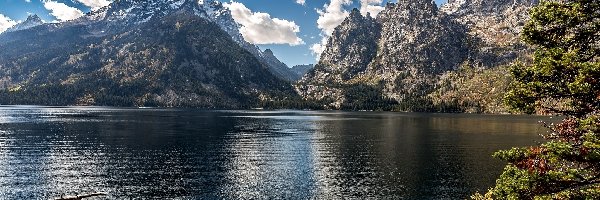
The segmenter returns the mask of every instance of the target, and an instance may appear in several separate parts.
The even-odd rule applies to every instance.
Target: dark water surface
[[[101,191],[110,194],[105,199],[270,199],[274,198],[297,199],[337,199],[344,198],[377,199],[464,199],[476,191],[485,190],[492,185],[504,166],[503,162],[490,157],[494,151],[515,146],[533,145],[541,140],[537,134],[546,132],[537,122],[550,117],[469,115],[463,114],[424,114],[292,111],[212,111],[190,110],[95,108],[83,107],[54,108],[51,107],[0,107],[0,199],[49,199],[61,196]]]

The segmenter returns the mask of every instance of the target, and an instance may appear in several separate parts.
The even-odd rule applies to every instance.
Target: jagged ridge
[[[238,44],[229,33],[223,30],[210,15],[217,12],[208,12],[192,0],[165,0],[147,1],[119,0],[108,6],[76,20],[57,24],[46,24],[38,28],[0,35],[0,78],[0,87],[6,89],[0,93],[0,104],[85,105],[158,106],[222,108],[245,108],[256,106],[259,102],[294,97],[290,86],[270,73],[267,66]],[[18,45],[26,42],[29,45]]]
[[[516,58],[527,54],[528,48],[518,40],[518,35],[525,22],[528,9],[533,5],[537,4],[537,0],[504,0],[498,1],[470,0],[461,0],[451,1],[440,9],[431,1],[413,0],[402,0],[395,4],[389,3],[374,21],[361,16],[355,11],[334,31],[318,64],[296,86],[296,91],[306,99],[322,103],[327,108],[349,108],[356,109],[358,104],[391,100],[401,106],[409,104],[422,104],[428,100],[428,94],[434,91],[439,83],[440,77],[457,69],[464,64],[480,67],[493,67],[507,64]],[[371,91],[364,95],[354,94],[358,89],[363,90]]]
[[[17,24],[6,30],[6,32],[13,32],[27,29],[31,28],[44,24],[44,23],[38,15],[30,15],[26,20],[22,22]]]

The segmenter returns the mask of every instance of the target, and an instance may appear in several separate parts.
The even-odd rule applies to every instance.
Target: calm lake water
[[[428,114],[294,111],[218,111],[151,109],[129,109],[74,107],[0,107],[0,199],[50,199],[65,195],[105,192],[109,195],[100,199],[270,199],[274,198],[297,199],[338,199],[342,198],[377,199],[463,199],[478,191],[483,191],[492,186],[506,163],[490,157],[495,151],[516,146],[534,145],[541,141],[538,134],[546,132],[537,122],[551,117],[474,115],[460,114]]]

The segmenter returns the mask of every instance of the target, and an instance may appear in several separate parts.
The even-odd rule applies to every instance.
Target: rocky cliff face
[[[428,91],[434,77],[446,71],[455,69],[468,55],[468,50],[466,46],[466,38],[464,27],[452,21],[449,17],[438,12],[436,5],[431,1],[404,0],[396,4],[388,4],[383,12],[379,15],[378,20],[382,25],[382,31],[378,54],[372,65],[370,76],[372,80],[383,81],[384,87],[384,96],[401,102],[412,95],[421,95]]]
[[[84,105],[201,107],[210,108],[248,108],[262,101],[276,99],[281,96],[293,96],[293,90],[289,85],[269,72],[269,67],[241,46],[215,17],[215,11],[207,9],[196,0],[117,0],[110,5],[76,20],[55,24],[45,24],[32,29],[0,34],[0,103],[6,104]]]
[[[357,77],[366,70],[369,64],[377,54],[377,42],[380,38],[381,30],[380,24],[374,19],[369,16],[365,17],[361,15],[359,10],[353,9],[351,13],[334,31],[328,42],[326,49],[322,54],[319,63],[315,66],[313,70],[309,71],[297,85],[297,90],[300,94],[308,99],[321,101],[327,98],[337,98],[335,99],[326,100],[331,106],[339,108],[344,100],[344,90],[331,85],[343,84]]]
[[[460,15],[464,16],[469,15],[486,15],[501,14],[505,12],[506,10],[521,6],[530,7],[538,4],[540,0],[497,0],[493,1],[483,0],[448,0],[448,2],[442,6],[441,10],[446,13]]]
[[[389,101],[401,104],[408,102],[415,103],[426,99],[428,94],[435,90],[442,75],[457,69],[462,65],[476,63],[481,66],[493,67],[511,62],[517,57],[527,52],[527,48],[518,40],[520,31],[526,21],[527,11],[537,1],[515,0],[487,1],[481,0],[461,0],[451,1],[440,9],[432,1],[416,0],[401,0],[395,4],[389,3],[376,19],[371,19],[354,12],[334,31],[318,64],[296,86],[296,90],[306,99],[318,102],[329,108],[351,108],[369,101]],[[361,91],[376,91],[364,93],[369,96],[356,97],[357,88]]]
[[[379,40],[381,32],[381,27],[370,15],[363,17],[357,9],[353,9],[348,18],[339,26],[335,29],[331,38],[329,39],[327,48],[322,54],[319,64],[315,70],[325,74],[323,78],[333,82],[338,82],[350,80],[367,69],[368,64],[372,61],[377,54],[377,41]]]
[[[463,25],[468,28],[467,32],[471,45],[471,61],[476,64],[485,67],[494,67],[507,64],[518,58],[532,51],[522,43],[519,35],[525,23],[529,17],[528,10],[533,6],[538,4],[538,0],[500,0],[496,1],[474,0],[451,0],[441,7],[440,11],[448,15],[458,23]]]

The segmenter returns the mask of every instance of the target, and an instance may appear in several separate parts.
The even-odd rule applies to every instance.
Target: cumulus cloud
[[[59,3],[55,1],[49,0],[42,0],[43,4],[46,9],[49,10],[51,15],[55,17],[60,21],[66,21],[75,19],[80,17],[84,15],[83,12],[76,8],[71,7],[63,3]]]
[[[360,11],[363,16],[365,16],[369,15],[372,17],[376,17],[379,13],[385,9],[381,4],[382,4],[383,0],[360,0],[361,6]]]
[[[345,18],[349,15],[349,12],[343,8],[344,5],[348,5],[352,4],[352,0],[331,0],[330,4],[324,4],[324,10],[317,9],[317,13],[320,15],[317,21],[318,28],[322,30],[327,36],[331,35],[336,27],[343,22]]]
[[[296,0],[296,3],[301,5],[305,5],[305,0]]]
[[[16,22],[5,16],[1,14],[0,15],[0,33],[4,32],[4,31],[13,26],[17,23]]]
[[[316,57],[316,60],[319,61],[320,57],[320,56],[325,49],[328,41],[330,37],[322,35],[321,41],[320,43],[316,43],[310,46],[310,48],[309,48]]]
[[[255,44],[288,44],[294,46],[304,44],[303,40],[296,35],[300,30],[299,26],[292,21],[282,20],[283,19],[273,18],[267,13],[253,12],[243,4],[238,2],[232,1],[233,2],[223,4],[231,10],[232,16],[236,22],[242,25],[240,31],[246,41]]]
[[[76,1],[81,3],[88,7],[89,7],[93,10],[96,10],[105,6],[109,5],[111,2],[108,0],[76,0]]]
[[[320,15],[317,21],[318,28],[321,29],[321,35],[322,39],[320,43],[313,44],[310,48],[314,55],[319,59],[320,55],[325,49],[328,39],[331,35],[336,27],[342,23],[349,14],[349,12],[343,7],[352,4],[352,0],[331,0],[329,4],[325,4],[322,9],[317,9],[317,13]]]

